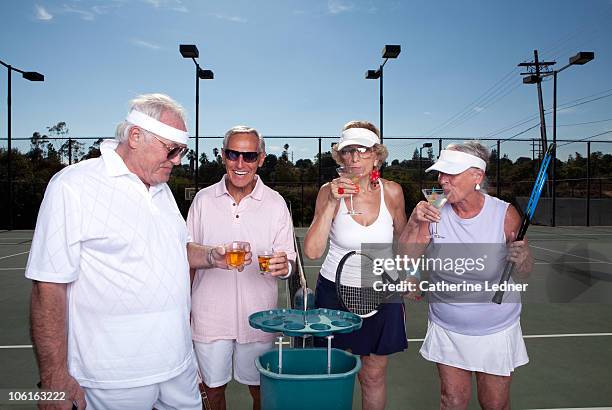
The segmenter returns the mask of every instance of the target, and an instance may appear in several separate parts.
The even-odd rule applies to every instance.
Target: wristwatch
[[[207,260],[210,266],[210,267],[214,267],[214,260],[212,256],[212,253],[214,249],[214,247],[210,247],[208,251]]]

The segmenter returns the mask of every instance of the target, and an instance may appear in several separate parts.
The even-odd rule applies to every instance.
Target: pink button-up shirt
[[[258,271],[257,250],[273,249],[286,252],[289,260],[295,260],[295,250],[293,242],[293,229],[290,215],[284,200],[279,193],[266,186],[259,177],[252,192],[237,204],[227,190],[224,177],[221,181],[198,192],[189,211],[187,222],[188,230],[194,242],[209,245],[220,245],[235,241],[246,241],[250,243],[253,254],[253,262],[242,271],[218,269],[203,269],[196,272],[192,292],[192,336],[195,341],[207,343],[222,339],[235,339],[239,343],[264,342],[273,340],[275,335],[251,328],[248,322],[248,316],[255,312],[276,308],[278,279],[270,276],[262,276]]]

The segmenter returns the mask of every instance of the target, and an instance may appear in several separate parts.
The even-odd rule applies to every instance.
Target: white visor
[[[442,150],[438,159],[433,165],[426,170],[426,172],[433,171],[437,171],[453,175],[459,174],[472,167],[478,168],[486,172],[486,162],[480,158],[470,154],[454,150]]]
[[[126,116],[126,121],[166,139],[181,144],[187,144],[189,134],[182,130],[172,127],[139,111],[133,110]]]
[[[337,148],[339,150],[349,145],[360,145],[366,147],[371,147],[375,144],[380,143],[379,137],[373,132],[367,129],[363,128],[350,128],[342,132]]]

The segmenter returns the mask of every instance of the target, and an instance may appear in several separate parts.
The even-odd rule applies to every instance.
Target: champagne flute
[[[337,168],[337,172],[340,177],[348,178],[357,186],[359,186],[359,182],[360,178],[363,174],[364,171],[362,167],[356,167],[342,166]],[[345,214],[350,215],[358,215],[363,213],[354,209],[353,202],[353,194],[350,194],[350,199],[351,209]]]
[[[428,203],[432,205],[438,209],[440,209],[446,204],[447,200],[443,190],[440,188],[433,188],[429,189],[422,189],[422,192],[428,202]],[[431,238],[445,238],[438,233],[438,222],[435,222],[434,229],[434,234],[429,237]]]

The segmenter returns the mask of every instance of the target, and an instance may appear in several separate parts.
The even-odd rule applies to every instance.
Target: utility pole
[[[555,61],[539,61],[538,55],[538,51],[534,50],[534,62],[524,62],[517,65],[520,67],[527,67],[528,71],[520,74],[525,76],[523,79],[523,83],[528,84],[536,84],[537,86],[538,99],[540,122],[540,127],[541,145],[540,152],[546,152],[547,148],[547,141],[545,120],[543,102],[541,82],[542,82],[542,77],[548,75],[552,72],[549,67],[555,64]]]

